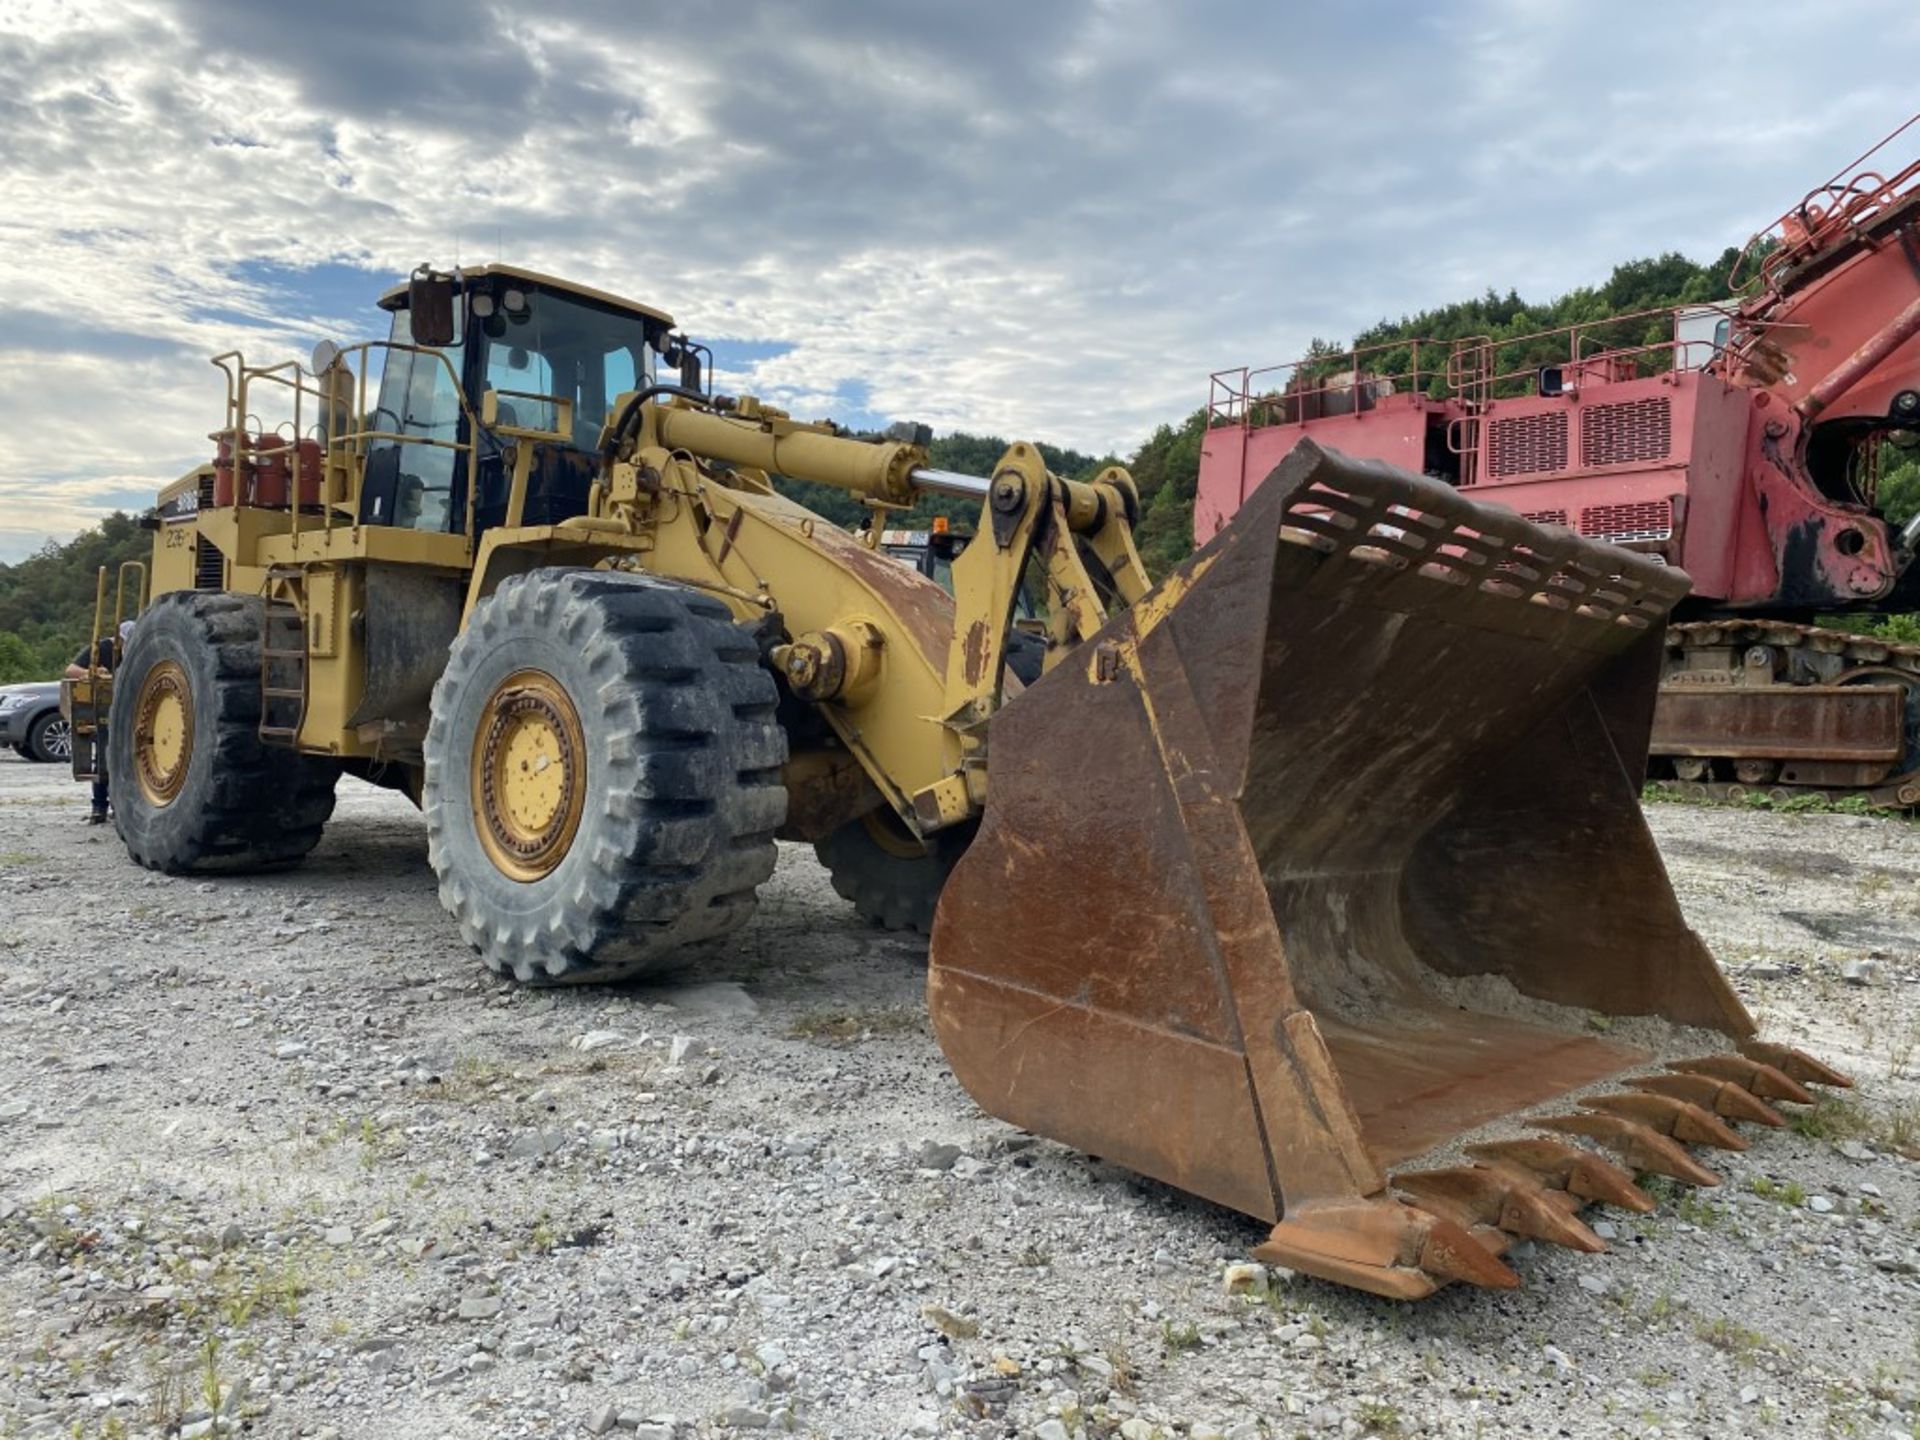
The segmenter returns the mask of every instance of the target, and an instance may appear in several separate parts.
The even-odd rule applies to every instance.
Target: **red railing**
[[[1690,305],[1647,309],[1511,337],[1473,337],[1456,342],[1448,373],[1450,393],[1465,402],[1483,404],[1494,399],[1536,393],[1542,368],[1561,367],[1566,387],[1643,378],[1671,371],[1703,368],[1722,348],[1711,338],[1683,338],[1678,331],[1682,317],[1706,312],[1732,319],[1733,306]],[[1666,333],[1662,339],[1623,343],[1622,332],[1660,321]]]
[[[1879,213],[1920,185],[1920,158],[1890,176],[1861,167],[1903,134],[1920,123],[1918,112],[1854,160],[1841,167],[1830,180],[1808,192],[1799,203],[1749,240],[1729,274],[1729,285],[1736,293],[1759,281],[1770,285],[1782,269],[1865,226]]]
[[[1567,386],[1640,378],[1674,369],[1701,369],[1721,348],[1712,338],[1681,338],[1680,317],[1706,311],[1732,318],[1733,307],[1691,305],[1648,309],[1507,338],[1476,336],[1452,341],[1413,339],[1307,357],[1285,365],[1220,370],[1209,376],[1208,425],[1213,426],[1290,424],[1373,409],[1387,395],[1413,393],[1480,406],[1498,398],[1537,393],[1541,368],[1559,366]],[[1625,333],[1656,320],[1665,323],[1665,338],[1623,344]]]
[[[1443,379],[1447,342],[1411,338],[1353,350],[1309,356],[1290,363],[1257,368],[1239,367],[1214,372],[1209,378],[1208,425],[1292,423],[1373,408],[1379,399],[1394,393],[1424,393],[1434,381]]]

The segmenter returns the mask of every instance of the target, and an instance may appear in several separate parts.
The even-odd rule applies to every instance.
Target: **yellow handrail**
[[[329,465],[344,452],[355,462],[364,462],[368,443],[381,441],[448,449],[466,454],[466,510],[463,529],[470,549],[473,545],[477,489],[478,446],[471,437],[484,428],[461,385],[460,376],[443,350],[406,342],[370,339],[338,350],[334,364],[353,365],[356,425],[337,434],[316,421],[325,431],[325,456]],[[448,440],[366,426],[369,358],[374,349],[430,355],[443,367],[468,429],[468,441]],[[289,484],[290,534],[300,534],[301,459],[300,452],[304,397],[311,395],[323,415],[337,406],[337,397],[317,382],[325,379],[293,360],[270,366],[249,366],[237,349],[214,357],[211,362],[228,377],[226,425],[212,437],[227,436],[235,479],[231,504],[236,511],[242,503],[242,458],[248,437],[246,430],[248,388],[255,382],[279,384],[294,391],[294,436],[290,443]],[[332,529],[334,504],[322,502],[322,526]]]

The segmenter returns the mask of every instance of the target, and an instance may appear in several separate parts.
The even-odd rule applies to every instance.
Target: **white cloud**
[[[615,0],[557,0],[543,7],[476,7],[454,0],[284,8],[242,0],[15,0],[0,11],[0,492],[8,506],[0,556],[80,524],[113,496],[162,483],[205,450],[222,392],[205,355],[241,344],[253,355],[302,355],[317,335],[374,333],[373,292],[420,260],[508,258],[662,304],[698,335],[775,340],[788,349],[737,374],[802,413],[862,394],[877,412],[1093,449],[1123,448],[1202,402],[1210,369],[1279,360],[1325,337],[1494,285],[1539,295],[1602,278],[1614,261],[1674,246],[1702,256],[1738,241],[1898,117],[1910,96],[1896,66],[1883,81],[1859,56],[1914,53],[1920,18],[1908,0],[1747,7],[1735,28],[1721,8],[1620,4],[1599,10],[1495,0],[1445,7],[1156,6],[1139,1],[879,8],[843,0],[811,6],[640,12]],[[364,295],[331,270],[325,283],[258,266],[365,266]]]

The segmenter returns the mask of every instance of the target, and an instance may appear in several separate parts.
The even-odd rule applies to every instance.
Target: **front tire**
[[[57,711],[51,711],[36,720],[31,727],[23,744],[17,748],[21,754],[32,760],[42,763],[63,763],[71,760],[71,729],[69,721]]]
[[[530,984],[605,982],[665,969],[676,951],[735,931],[751,914],[757,886],[772,876],[776,858],[774,833],[785,819],[786,736],[774,716],[779,694],[754,639],[718,600],[649,577],[592,570],[544,570],[509,578],[475,608],[435,689],[425,749],[424,811],[441,900],[490,969]]]
[[[257,870],[298,861],[314,848],[333,809],[337,764],[263,743],[259,736],[263,602],[256,597],[221,592],[175,592],[160,596],[139,620],[115,677],[106,743],[116,828],[133,858],[148,868],[175,874]]]

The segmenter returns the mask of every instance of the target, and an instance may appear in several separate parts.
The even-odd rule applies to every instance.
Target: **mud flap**
[[[1646,1015],[1747,1040],[1755,1027],[1682,916],[1637,802],[1668,613],[1689,583],[1678,570],[1468,501],[1447,486],[1301,442],[1222,533],[1151,594],[1001,711],[990,727],[989,801],[980,834],[948,883],[935,922],[928,992],[936,1033],[961,1083],[992,1114],[1277,1225],[1269,1257],[1381,1293],[1416,1296],[1451,1278],[1507,1284],[1500,1216],[1579,1238],[1541,1207],[1581,1204],[1567,1177],[1622,1195],[1632,1182],[1543,1139],[1533,1168],[1487,1168],[1501,1183],[1441,1182],[1424,1203],[1389,1193],[1391,1170],[1513,1114],[1645,1064],[1650,1054],[1577,1022],[1584,1015]]]

